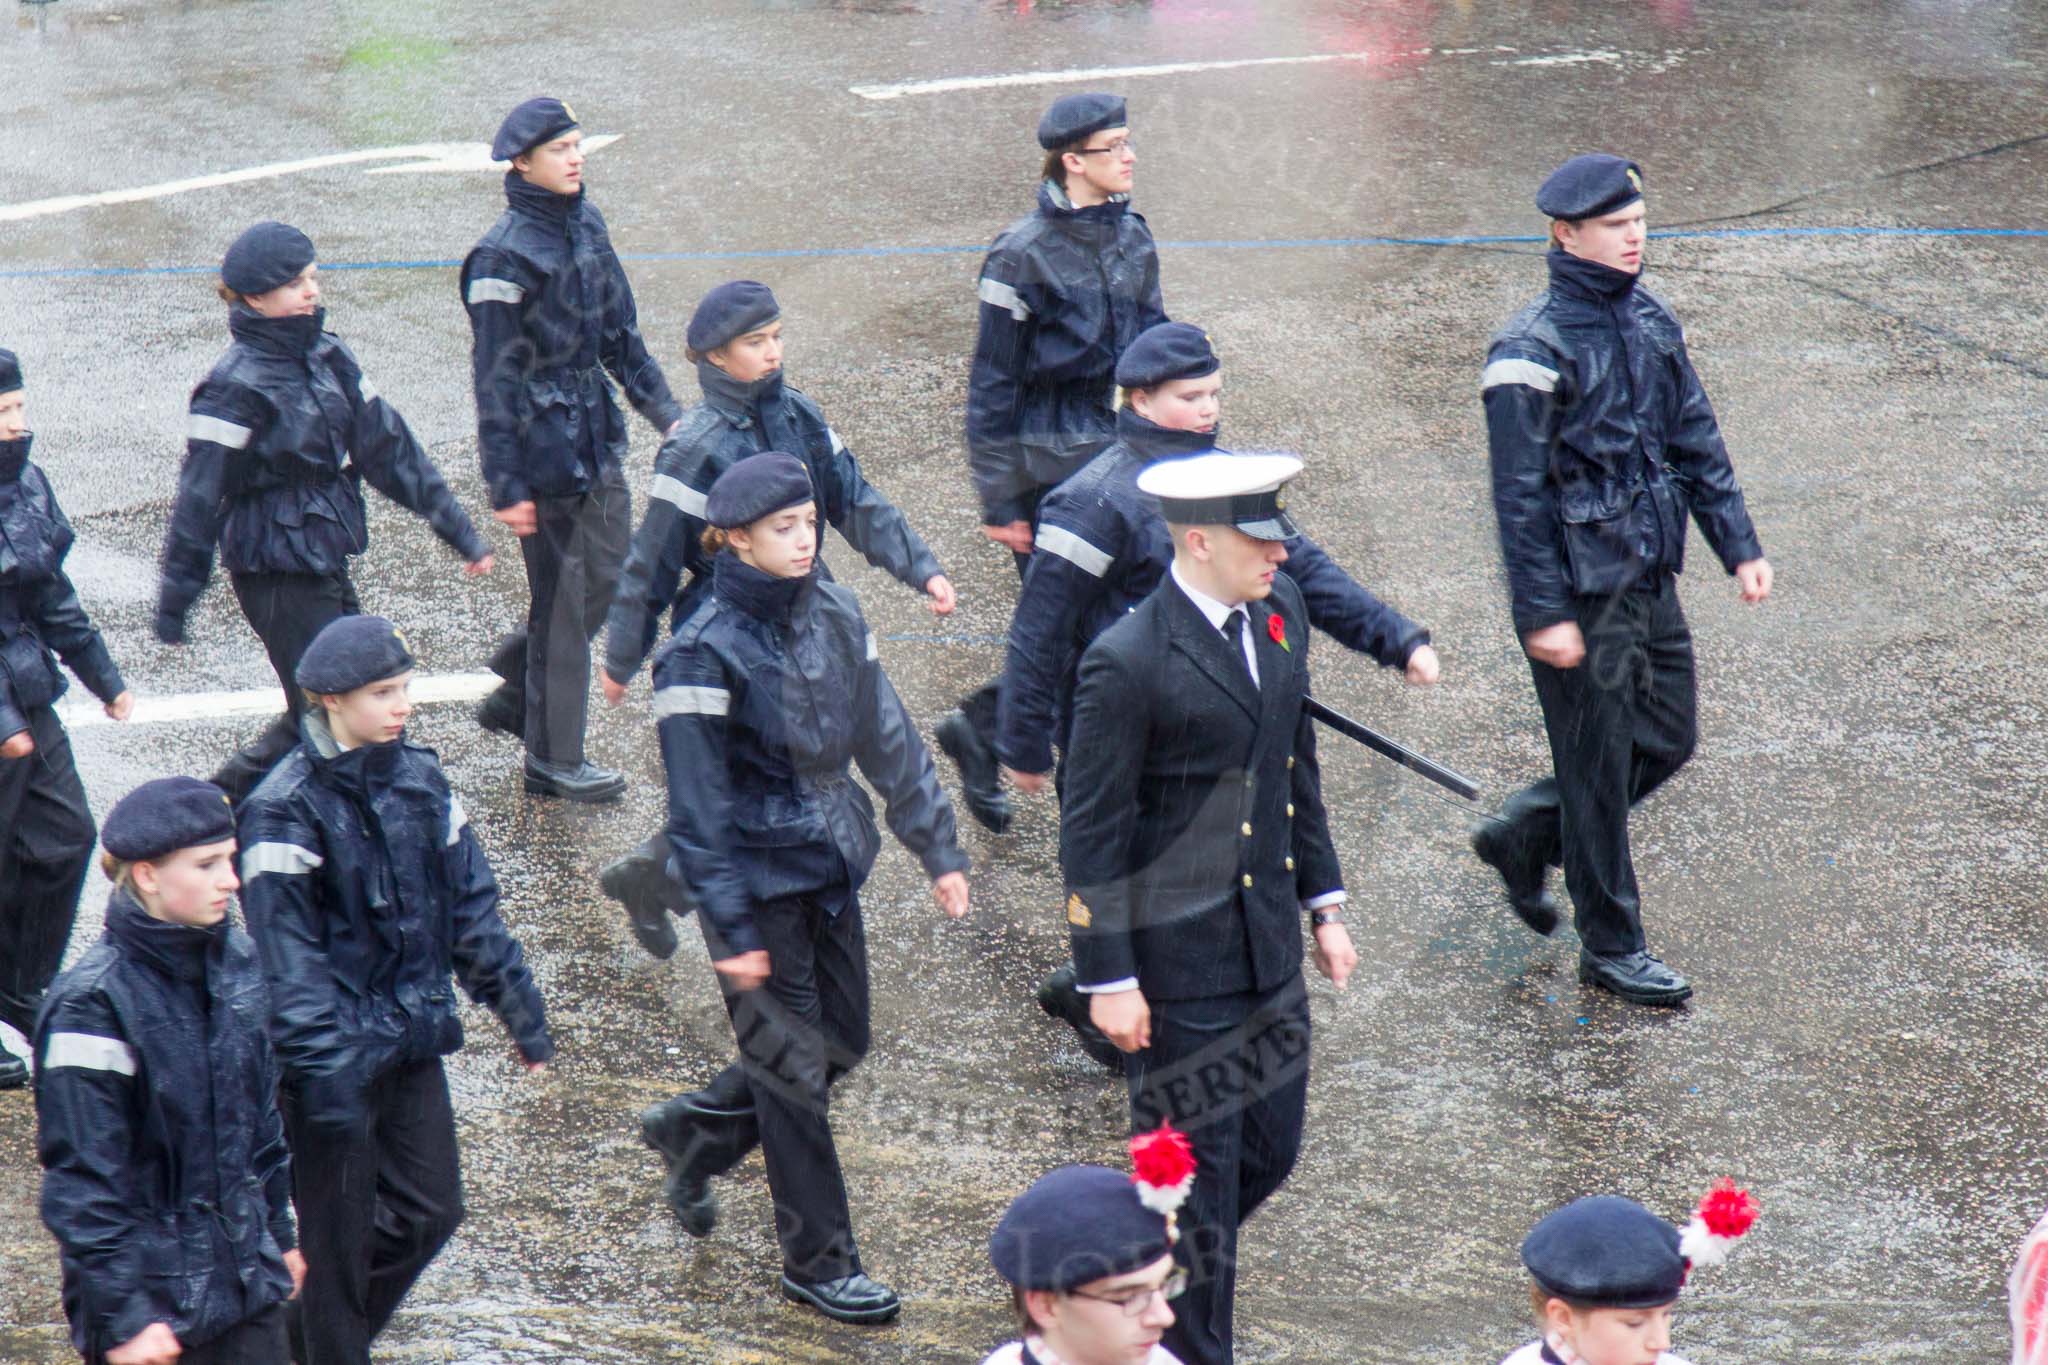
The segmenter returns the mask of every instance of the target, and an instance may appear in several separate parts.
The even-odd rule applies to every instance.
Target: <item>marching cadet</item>
[[[233,810],[220,788],[185,776],[148,781],[118,801],[105,820],[103,868],[114,882],[101,939],[53,986],[36,1035],[38,1156],[44,1168],[41,1215],[61,1247],[64,1306],[76,1350],[94,1365],[280,1365],[288,1358],[283,1303],[297,1293],[308,1268],[295,1243],[290,1164],[276,1099],[279,1072],[268,1033],[268,998],[253,944],[229,919],[236,845]]]
[[[853,593],[822,578],[815,563],[817,508],[810,469],[792,454],[764,451],[733,464],[709,490],[703,516],[710,528],[712,592],[656,656],[655,705],[669,786],[668,832],[676,863],[699,901],[699,919],[740,1048],[739,1074],[752,1096],[752,1107],[724,1116],[704,1114],[684,1095],[642,1113],[642,1135],[667,1163],[666,1196],[687,1233],[702,1237],[714,1229],[719,1208],[708,1184],[760,1145],[774,1202],[784,1296],[846,1323],[882,1323],[898,1314],[899,1297],[863,1271],[828,1116],[830,1086],[860,1061],[869,1045],[869,986],[859,891],[880,848],[871,802],[849,774],[854,762],[884,799],[890,828],[923,865],[941,910],[956,919],[968,909],[967,858],[957,846],[954,817],[927,751],[886,675]]]
[[[955,608],[955,592],[935,556],[897,508],[866,480],[856,459],[808,396],[784,382],[781,309],[767,285],[741,279],[717,286],[702,298],[689,324],[686,356],[695,364],[704,396],[658,451],[645,516],[634,538],[610,613],[601,686],[609,703],[622,703],[631,678],[654,645],[662,612],[669,609],[672,629],[687,620],[710,589],[712,555],[702,545],[706,494],[720,475],[743,457],[771,448],[796,455],[808,468],[821,513],[868,561],[929,598],[931,612],[944,617]],[[668,910],[687,905],[666,874],[667,835],[658,830],[647,842],[605,868],[601,878],[606,893],[625,904],[639,940],[657,958],[671,955],[676,941]],[[820,557],[817,573],[827,581],[832,577]]]
[[[1683,564],[1688,509],[1748,603],[1764,601],[1773,583],[1715,419],[1673,313],[1639,283],[1646,232],[1640,167],[1616,156],[1586,154],[1563,163],[1539,188],[1536,207],[1552,220],[1548,292],[1517,314],[1492,341],[1481,383],[1491,451],[1493,498],[1518,635],[1526,652],[1549,738],[1555,773],[1515,794],[1473,834],[1474,852],[1502,875],[1512,909],[1534,931],[1548,936],[1561,917],[1544,884],[1548,866],[1562,862],[1581,940],[1580,978],[1633,1002],[1670,1007],[1692,995],[1688,979],[1647,952],[1628,834],[1629,809],[1669,779],[1692,756],[1697,736],[1694,649],[1674,581]]]
[[[1317,967],[1341,989],[1357,960],[1339,909],[1346,896],[1324,809],[1308,700],[1309,621],[1300,590],[1279,569],[1299,533],[1282,508],[1282,488],[1302,467],[1293,456],[1215,453],[1155,463],[1140,476],[1139,489],[1158,498],[1175,547],[1167,582],[1088,647],[1077,680],[1060,842],[1073,960],[1095,1024],[1124,1052],[1134,1131],[1168,1121],[1188,1134],[1198,1163],[1178,1249],[1191,1281],[1164,1343],[1189,1365],[1226,1365],[1231,1359],[1237,1228],[1286,1180],[1300,1146],[1311,1037],[1299,919],[1310,919]],[[1232,1077],[1260,1075],[1257,1087]]]
[[[432,751],[404,739],[414,656],[385,618],[357,614],[334,621],[306,648],[297,681],[316,705],[306,713],[302,741],[240,806],[244,909],[271,989],[271,1028],[284,1073],[282,1104],[294,1158],[294,1196],[311,1270],[293,1328],[294,1358],[306,1365],[367,1365],[369,1345],[463,1217],[455,1127],[441,1058],[463,1045],[449,974],[502,1021],[528,1071],[538,1073],[554,1053],[538,988],[498,911],[499,891],[483,852]]]
[[[1501,1365],[1687,1365],[1669,1349],[1673,1310],[1692,1269],[1721,1263],[1754,1222],[1759,1206],[1749,1194],[1724,1178],[1702,1200],[1683,1231],[1635,1201],[1617,1196],[1589,1196],[1575,1201],[1541,1219],[1521,1245],[1521,1259],[1531,1278],[1530,1303],[1542,1335],[1507,1356]]]
[[[1156,248],[1146,220],[1128,207],[1136,162],[1123,97],[1094,93],[1062,97],[1044,113],[1036,134],[1046,154],[1034,212],[998,235],[979,275],[979,331],[969,383],[966,438],[985,534],[1012,550],[1021,577],[1032,554],[1039,502],[1115,438],[1113,372],[1119,355],[1147,328],[1165,319]],[[935,737],[960,770],[969,811],[986,827],[1000,834],[1012,818],[995,754],[998,683],[992,680],[941,721]]]
[[[1205,331],[1186,323],[1166,322],[1147,329],[1119,359],[1115,378],[1128,397],[1116,414],[1118,440],[1042,500],[1034,552],[1012,621],[1000,696],[998,752],[1010,781],[1028,794],[1044,790],[1056,747],[1066,749],[1076,673],[1087,645],[1154,591],[1169,572],[1173,541],[1155,499],[1139,490],[1138,479],[1154,462],[1212,451],[1218,439],[1222,370]],[[1301,593],[1310,624],[1387,667],[1402,668],[1410,685],[1434,685],[1441,669],[1427,631],[1387,605],[1345,573],[1311,538],[1290,539],[1280,570]],[[1122,1070],[1122,1054],[1093,1027],[1070,965],[1057,970],[1038,990],[1042,1008],[1073,1026],[1085,1051],[1114,1070]]]
[[[33,436],[27,425],[23,373],[16,353],[0,348],[0,818],[7,830],[0,842],[0,881],[8,907],[0,916],[0,1019],[30,1040],[45,989],[56,975],[72,933],[77,903],[95,840],[94,826],[66,732],[53,707],[67,687],[52,652],[100,699],[108,716],[125,721],[134,702],[99,633],[82,609],[63,565],[74,536],[44,470],[29,461]],[[0,1089],[18,1088],[28,1080],[29,1066],[10,1052],[0,1051]]]
[[[527,623],[501,643],[490,664],[504,681],[477,712],[485,728],[524,737],[526,791],[585,803],[615,800],[624,792],[624,776],[586,761],[584,742],[590,674],[590,644],[604,622],[632,530],[623,466],[627,431],[605,372],[618,382],[637,411],[664,434],[672,432],[682,412],[639,332],[633,294],[598,210],[585,195],[580,127],[568,106],[553,98],[534,98],[513,109],[494,136],[492,158],[512,164],[504,179],[507,209],[465,259],[459,280],[471,324],[480,457],[495,516],[519,537],[529,588]]]
[[[1168,1128],[1132,1138],[1136,1171],[1132,1176],[1092,1164],[1064,1166],[1041,1177],[1009,1206],[990,1240],[990,1260],[1008,1285],[1022,1337],[995,1350],[982,1365],[1182,1365],[1178,1357],[1158,1343],[1175,1318],[1172,1304],[1187,1289],[1187,1273],[1173,1261],[1177,1211],[1190,1186],[1195,1164],[1184,1135]]]
[[[397,410],[377,393],[348,347],[325,330],[314,244],[286,223],[262,222],[242,233],[223,258],[218,289],[227,304],[232,343],[192,394],[178,494],[164,546],[155,631],[165,644],[184,643],[186,616],[210,579],[217,545],[242,612],[263,644],[286,697],[286,711],[218,771],[213,779],[238,802],[297,741],[302,699],[293,679],[306,644],[331,620],[360,610],[348,563],[368,546],[363,481],[419,515],[461,556],[469,575],[490,571],[490,550]]]

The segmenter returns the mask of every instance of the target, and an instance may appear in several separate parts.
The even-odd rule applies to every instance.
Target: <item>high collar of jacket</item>
[[[757,418],[764,404],[780,402],[784,391],[784,374],[781,369],[752,382],[741,382],[708,360],[699,360],[697,366],[700,386],[706,398],[712,405],[736,416]]]
[[[287,357],[301,357],[310,351],[324,328],[324,309],[317,309],[310,314],[281,317],[267,317],[239,304],[230,308],[229,329],[236,340],[253,349],[268,354]]]
[[[793,578],[778,577],[747,564],[728,548],[719,553],[713,561],[714,591],[719,599],[746,614],[773,624],[786,623],[814,588],[817,581],[817,560],[808,574]]]
[[[25,433],[21,437],[7,441],[0,441],[0,484],[12,484],[18,481],[28,461],[33,433]]]
[[[1115,231],[1116,226],[1129,209],[1128,194],[1115,194],[1102,204],[1077,208],[1063,186],[1051,180],[1044,180],[1039,187],[1037,197],[1037,210],[1040,215],[1067,230],[1085,234],[1106,235]]]
[[[1163,427],[1138,414],[1132,407],[1127,404],[1117,411],[1117,431],[1119,439],[1145,462],[1202,453],[1214,449],[1219,439],[1220,427],[1206,432],[1176,430]]]
[[[340,790],[368,799],[388,786],[404,742],[403,731],[398,739],[384,743],[366,744],[344,750],[335,739],[323,708],[317,706],[302,714],[303,739],[311,751],[315,768],[326,782]]]
[[[204,982],[209,960],[217,959],[226,941],[226,918],[210,926],[179,924],[152,918],[128,890],[117,887],[108,903],[104,918],[107,931],[128,952],[167,976],[184,981]]]
[[[1553,288],[1572,296],[1603,304],[1618,301],[1632,291],[1639,282],[1640,275],[1615,269],[1571,254],[1558,247],[1554,247],[1548,252],[1547,261]]]
[[[582,206],[584,193],[581,186],[574,195],[563,195],[531,183],[516,171],[507,171],[505,178],[505,194],[508,205],[516,211],[558,224],[564,224]]]

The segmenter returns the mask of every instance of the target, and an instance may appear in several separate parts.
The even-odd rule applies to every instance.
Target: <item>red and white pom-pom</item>
[[[1714,1266],[1723,1263],[1736,1241],[1749,1231],[1760,1211],[1760,1204],[1747,1190],[1736,1187],[1732,1179],[1723,1177],[1702,1199],[1693,1217],[1681,1233],[1680,1251],[1691,1266]]]
[[[2009,1280],[2009,1302],[2013,1339],[2012,1365],[2048,1365],[2048,1215],[2044,1215],[2024,1243]]]
[[[1133,1135],[1130,1140],[1133,1174],[1141,1202],[1154,1211],[1171,1218],[1188,1196],[1193,1186],[1196,1163],[1188,1137],[1163,1120],[1158,1128],[1150,1132]]]

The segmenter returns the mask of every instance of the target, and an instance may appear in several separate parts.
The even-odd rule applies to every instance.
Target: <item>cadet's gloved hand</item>
[[[185,625],[183,617],[166,612],[159,611],[155,616],[154,627],[157,638],[163,643],[169,645],[181,645],[185,643]]]

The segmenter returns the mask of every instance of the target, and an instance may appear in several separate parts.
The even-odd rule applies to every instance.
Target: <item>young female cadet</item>
[[[22,370],[14,353],[0,348],[0,818],[7,832],[0,840],[0,882],[7,904],[0,916],[0,1019],[30,1038],[45,989],[55,975],[72,932],[80,889],[94,844],[95,829],[66,735],[52,705],[67,688],[51,657],[53,649],[117,720],[128,717],[134,703],[98,632],[83,611],[62,565],[74,537],[43,470],[28,461],[33,436],[26,426]],[[28,1065],[10,1053],[0,1052],[0,1089],[18,1087],[28,1080]]]
[[[710,1117],[670,1102],[642,1114],[643,1136],[669,1163],[668,1196],[686,1230],[702,1237],[716,1224],[717,1205],[707,1186],[758,1144],[763,1148],[783,1259],[782,1292],[844,1322],[880,1322],[898,1313],[898,1296],[863,1273],[828,1118],[829,1086],[859,1062],[869,1043],[867,966],[858,893],[880,848],[871,804],[848,770],[853,762],[883,797],[892,831],[922,861],[941,909],[957,918],[968,909],[967,858],[957,846],[955,820],[928,753],[879,662],[876,647],[851,591],[821,578],[816,565],[816,507],[809,468],[792,454],[766,451],[736,463],[710,488],[704,518],[717,530],[712,593],[656,657],[655,700],[670,796],[668,832],[677,862],[700,904],[699,921],[724,991],[754,1106],[728,1116]]]
[[[288,1357],[281,1304],[296,1293],[307,1268],[295,1244],[288,1156],[276,1099],[278,1072],[268,1033],[268,998],[253,944],[227,917],[236,886],[234,820],[225,792],[196,778],[174,777],[147,782],[117,802],[105,821],[103,867],[116,885],[106,909],[105,935],[52,988],[36,1039],[42,1218],[61,1246],[64,1305],[76,1349],[93,1365],[279,1365]]]
[[[186,616],[210,578],[217,545],[244,615],[263,643],[286,696],[286,711],[213,778],[237,803],[296,742],[303,701],[294,684],[295,667],[308,644],[330,621],[359,610],[348,562],[368,545],[362,481],[421,516],[462,558],[470,575],[486,573],[493,563],[488,547],[397,410],[379,396],[347,346],[326,331],[313,244],[301,231],[281,222],[262,222],[245,231],[227,251],[219,277],[233,343],[193,393],[178,495],[164,548],[156,633],[167,644],[184,643]]]
[[[659,449],[644,519],[633,541],[609,618],[602,686],[608,702],[622,703],[628,683],[655,643],[660,615],[668,608],[672,627],[681,625],[710,590],[712,557],[702,544],[706,495],[719,476],[745,456],[772,448],[795,454],[809,469],[821,516],[872,564],[929,597],[931,610],[942,617],[954,609],[955,594],[937,559],[900,511],[865,478],[854,456],[808,396],[784,383],[780,306],[767,285],[741,279],[717,286],[702,298],[689,324],[687,356],[695,363],[704,396]],[[603,871],[606,892],[626,904],[641,942],[656,956],[667,957],[676,945],[667,910],[680,899],[666,876],[667,835],[660,832]],[[819,574],[831,578],[821,559]]]

